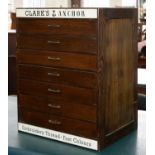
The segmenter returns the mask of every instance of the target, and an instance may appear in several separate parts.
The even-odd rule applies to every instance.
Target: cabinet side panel
[[[135,121],[134,106],[134,96],[135,74],[135,50],[133,50],[133,24],[132,19],[126,18],[122,19],[112,19],[107,21],[106,30],[106,38],[107,38],[106,42],[107,44],[105,54],[106,59],[105,62],[106,67],[105,74],[106,78],[104,79],[106,80],[105,85],[105,106],[106,104],[105,113],[105,125],[106,129],[105,130],[105,134],[107,137],[118,131],[122,128],[131,124]]]

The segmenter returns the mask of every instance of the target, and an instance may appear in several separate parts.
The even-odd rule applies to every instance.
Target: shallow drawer
[[[30,124],[35,125],[37,126],[51,129],[64,132],[73,134],[85,137],[90,137],[92,138],[97,137],[97,128],[95,123],[90,123],[85,121],[81,121],[74,119],[70,119],[65,117],[61,117],[56,115],[49,115],[44,113],[40,113],[35,111],[31,111],[24,109],[20,108],[19,111],[19,122],[27,123]]]
[[[32,18],[34,19],[18,19],[18,33],[34,33],[51,34],[56,34],[73,35],[96,35],[97,31],[97,20],[90,20],[70,19],[66,20],[68,19],[63,20],[65,19],[36,19]]]
[[[26,80],[27,79],[23,80],[18,80],[18,87],[19,93],[33,95],[42,96],[47,95],[60,100],[60,101],[72,103],[87,104],[96,104],[96,96],[97,90],[93,89],[91,89],[81,88],[64,85],[58,84],[54,84],[42,82],[38,82],[30,80]]]
[[[25,78],[40,81],[51,82],[65,84],[75,86],[77,86],[89,88],[96,88],[97,86],[97,78],[95,73],[82,71],[75,70],[63,69],[48,67],[44,67],[32,65],[18,65],[18,69],[17,67],[18,73],[18,77],[21,78]]]
[[[20,108],[21,107],[36,110],[42,112],[54,114],[56,114],[61,116],[65,116],[71,118],[93,122],[96,122],[96,106],[92,106],[84,104],[74,104],[69,102],[65,102],[58,100],[55,99],[51,97],[46,97],[27,95],[19,94],[18,99]]]
[[[83,69],[92,71],[96,71],[97,65],[96,55],[78,54],[73,53],[55,52],[41,51],[25,50],[17,50],[17,61],[18,63],[33,64],[49,66],[60,67],[65,67],[79,69]]]
[[[80,37],[69,37],[49,35],[18,35],[17,38],[17,48],[22,49],[32,49],[47,50],[64,51],[78,52],[89,53],[97,53],[97,42],[96,38]]]

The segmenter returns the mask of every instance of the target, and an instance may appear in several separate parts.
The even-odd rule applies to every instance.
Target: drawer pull
[[[62,107],[59,105],[48,104],[48,107],[56,109],[60,109]]]
[[[62,42],[58,41],[54,41],[48,40],[48,44],[60,44]]]
[[[52,60],[57,61],[61,60],[60,57],[48,57],[48,60]]]
[[[56,93],[60,93],[62,92],[58,89],[54,89],[48,88],[48,92]]]
[[[61,122],[56,120],[48,120],[49,123],[55,125],[61,125]]]
[[[53,25],[50,25],[49,23],[48,28],[60,28],[62,26],[60,25],[55,25],[57,24]]]
[[[48,75],[51,76],[60,77],[60,74],[58,73],[53,73],[49,72]]]

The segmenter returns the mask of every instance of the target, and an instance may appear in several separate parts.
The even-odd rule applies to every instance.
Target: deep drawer
[[[33,64],[49,66],[60,67],[65,67],[79,69],[83,69],[92,71],[96,71],[97,65],[96,55],[78,54],[71,53],[57,52],[42,51],[26,50],[17,50],[17,61],[18,63]]]
[[[97,33],[97,20],[92,20],[68,19],[69,20],[65,19],[44,19],[28,19],[21,18],[23,19],[18,19],[18,33],[34,33],[51,34],[56,34],[73,35],[96,35]]]
[[[77,37],[73,36],[73,37],[56,36],[50,35],[18,35],[17,38],[17,48],[22,49],[33,49],[46,50],[63,51],[75,52],[92,53],[97,53],[97,42],[96,38],[81,37]]]
[[[49,115],[44,113],[40,113],[35,111],[31,111],[24,109],[20,108],[19,111],[19,122],[27,123],[30,124],[41,127],[48,128],[50,129],[64,132],[81,136],[86,137],[92,138],[96,138],[97,136],[97,128],[95,123],[91,123],[83,121],[81,121],[73,119],[69,119],[67,118],[54,115]]]
[[[96,88],[97,86],[97,78],[95,73],[82,71],[65,69],[54,68],[48,67],[44,67],[32,65],[18,65],[17,69],[18,71],[18,78],[23,78],[35,80],[39,81],[43,81],[48,82],[65,84],[75,86],[77,86],[89,88]]]
[[[19,94],[18,99],[20,108],[21,107],[36,110],[40,112],[42,112],[60,115],[61,116],[65,116],[69,118],[71,118],[88,121],[92,122],[96,122],[96,106],[92,106],[84,104],[75,104],[67,102],[63,102],[59,100],[57,100],[51,97],[46,97],[27,95]]]
[[[88,104],[96,104],[96,96],[97,90],[95,89],[91,89],[81,88],[64,85],[58,84],[54,84],[42,82],[38,82],[30,80],[18,80],[18,87],[19,93],[33,95],[42,96],[47,95],[57,99],[60,101],[65,102],[71,103]]]

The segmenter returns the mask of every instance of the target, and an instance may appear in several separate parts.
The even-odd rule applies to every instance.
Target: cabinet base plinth
[[[52,130],[44,128],[38,127],[36,126],[23,123],[18,123],[18,130],[24,132],[35,135],[51,139],[75,145],[86,148],[94,150],[98,150],[98,142],[95,140],[85,138],[77,136],[70,134],[65,133]]]

